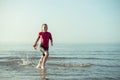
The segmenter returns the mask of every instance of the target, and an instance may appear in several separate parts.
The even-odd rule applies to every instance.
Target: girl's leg
[[[36,68],[40,68],[42,64],[44,55],[44,49],[42,48],[40,49],[43,54],[40,59],[37,66],[36,67]]]
[[[36,68],[40,68],[40,67],[42,63],[44,55],[43,57],[42,55],[39,61],[37,66],[36,67]]]
[[[44,52],[45,56],[43,58],[41,66],[41,69],[44,69],[45,68],[45,64],[47,59],[49,55],[49,52],[47,51]]]

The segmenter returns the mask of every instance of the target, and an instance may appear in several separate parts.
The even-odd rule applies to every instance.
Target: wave
[[[119,64],[117,65],[110,65],[98,64],[100,65],[96,64],[96,66],[105,67],[118,67],[119,69],[120,65]]]
[[[63,67],[90,67],[94,66],[105,67],[115,67],[119,68],[120,66],[120,65],[113,65],[101,64],[97,65],[99,64],[86,63],[46,63],[50,66],[54,66]]]
[[[84,58],[78,57],[55,57],[49,56],[51,57],[47,58],[52,60],[53,59],[63,59],[61,60],[66,59],[76,59],[76,60],[80,59],[87,60],[120,60],[120,59],[114,58],[102,58],[88,57]],[[16,57],[0,57],[0,60],[5,59],[10,60],[12,60],[17,59],[15,60],[20,59],[23,57],[18,57],[14,56]],[[25,59],[40,59],[40,56],[29,57],[27,56],[26,55]]]
[[[116,54],[119,55],[120,55],[119,52],[120,54],[120,51],[118,50],[110,50],[112,51],[108,50],[82,50],[76,51],[72,50],[74,51],[66,50],[68,51],[64,50],[60,50],[62,51],[58,51],[56,52],[61,52],[65,55],[64,53],[74,54],[72,53],[76,54],[77,51],[77,55],[79,52],[80,54],[83,53],[87,53],[84,55],[91,55],[91,52],[93,54],[101,53],[105,54],[109,53],[111,54],[114,53],[115,53],[116,56]],[[16,51],[18,50],[14,51],[15,50],[11,51],[13,50],[8,51],[10,50],[6,51],[0,51],[0,53],[6,53],[19,54],[27,54],[25,53],[30,54],[36,53],[34,54],[38,53],[42,53],[39,51],[18,51],[20,50]],[[54,54],[54,51],[51,51],[49,52]],[[88,54],[89,52],[90,54]],[[56,54],[55,53],[55,55],[56,55]],[[109,55],[109,54],[108,54],[108,55]],[[114,54],[113,54],[113,55],[114,55]]]
[[[66,67],[89,67],[93,66],[106,67],[120,67],[119,63],[117,66],[117,64],[113,65],[115,64],[100,64],[86,63],[81,63],[67,62],[69,63],[61,62],[59,63],[55,62],[51,63],[53,62],[48,62],[47,65],[52,66]],[[0,66],[8,66],[12,65],[13,67],[13,65],[18,66],[29,66],[27,65],[31,66],[35,66],[36,62],[35,64],[35,60],[34,62],[33,59],[29,58],[23,59],[18,58],[20,59],[13,59],[9,60],[11,59],[7,60],[9,59],[4,59],[0,60]]]
[[[1,65],[3,66],[7,65],[6,66],[10,65],[8,66],[13,65],[18,65],[19,66],[20,65],[22,66],[33,65],[31,66],[35,65],[35,62],[31,61],[33,60],[27,59],[16,59],[12,60],[0,60],[0,67]],[[52,66],[56,66],[63,67],[61,66],[66,67],[89,67],[93,65],[93,64],[88,63],[84,64],[80,64],[76,63],[77,64],[71,63],[60,63],[62,64],[58,63],[60,64],[56,63],[47,63],[47,65]]]
[[[92,60],[120,60],[120,59],[117,59],[113,58],[115,59],[111,58],[93,58],[95,57],[91,58],[93,57],[89,58],[90,57],[86,58],[74,57],[48,57],[51,59],[79,59]]]
[[[48,63],[48,65],[54,66],[58,66],[61,67],[59,66],[64,67],[89,67],[93,65],[94,64],[88,63],[84,64],[72,63],[60,63],[62,64],[58,63],[60,64],[56,63]]]
[[[104,50],[106,51],[102,50],[94,50],[96,51],[92,50],[94,51],[82,51],[85,52],[120,52],[120,51],[116,50],[117,51],[108,51]]]
[[[12,59],[6,59],[0,60],[0,67],[1,65],[4,66],[17,65],[34,65],[35,64],[32,59],[19,59],[21,58],[15,59],[16,58]]]

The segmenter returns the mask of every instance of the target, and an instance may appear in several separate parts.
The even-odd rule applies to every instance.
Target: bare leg
[[[37,66],[36,67],[36,68],[40,68],[40,67],[42,63],[44,55],[43,57],[42,55]]]
[[[45,56],[43,58],[41,66],[41,69],[44,69],[45,68],[45,64],[47,59],[49,55],[49,52],[47,51],[44,52]]]

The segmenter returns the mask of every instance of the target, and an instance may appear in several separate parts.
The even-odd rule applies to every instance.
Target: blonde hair
[[[42,24],[41,29],[42,33],[43,31],[43,26],[46,26],[48,29],[48,26],[46,23]]]

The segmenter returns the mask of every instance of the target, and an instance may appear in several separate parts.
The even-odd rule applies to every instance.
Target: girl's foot
[[[35,67],[37,68],[41,68],[39,64]]]
[[[41,66],[41,69],[45,69],[45,67],[43,66]]]

